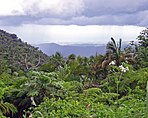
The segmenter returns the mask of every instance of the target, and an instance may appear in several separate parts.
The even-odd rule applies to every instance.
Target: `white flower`
[[[123,65],[121,65],[118,67],[122,70],[121,71],[125,73],[125,72],[129,71],[129,68],[127,67],[123,67]]]
[[[115,63],[116,62],[112,61],[108,64],[111,65],[115,65]]]
[[[87,77],[85,75],[81,75],[82,79],[83,78]]]
[[[32,105],[36,106],[36,104],[34,100],[34,97],[31,97],[30,99],[32,103]]]
[[[129,68],[127,67],[126,66],[126,70],[129,71]]]

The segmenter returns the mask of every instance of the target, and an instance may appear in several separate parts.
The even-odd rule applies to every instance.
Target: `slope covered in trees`
[[[47,56],[40,51],[36,48],[28,44],[21,41],[22,40],[18,38],[17,35],[8,33],[6,31],[0,30],[0,73],[7,70],[8,71],[16,71],[21,69],[22,70],[27,70],[31,68],[36,67],[43,64],[44,62],[48,60],[48,56]]]
[[[0,114],[1,118],[9,117],[14,118],[82,118],[147,118],[148,116],[148,59],[148,46],[147,48],[148,37],[147,33],[148,29],[141,32],[137,39],[139,43],[137,44],[132,41],[127,48],[122,51],[121,49],[122,45],[122,40],[116,41],[113,37],[107,45],[107,51],[105,55],[99,55],[87,57],[76,56],[72,54],[66,59],[59,53],[57,53],[48,58],[47,62],[35,69],[33,68],[28,69],[25,73],[21,73],[16,69],[13,73],[9,73],[6,68],[0,75]],[[3,61],[5,61],[4,57],[0,58]],[[6,63],[0,67],[4,67]],[[13,51],[7,54],[14,52]]]

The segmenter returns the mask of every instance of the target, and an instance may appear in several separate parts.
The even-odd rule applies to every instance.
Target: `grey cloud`
[[[33,21],[38,20],[41,18],[29,16],[0,16],[0,25],[3,26],[15,26],[28,23],[35,22]]]
[[[103,15],[99,16],[91,17],[84,16],[74,17],[70,19],[63,19],[47,17],[46,18],[42,17],[38,17],[24,16],[13,16],[5,17],[1,18],[0,23],[0,25],[12,25],[14,26],[24,24],[33,24],[50,25],[132,25],[147,26],[148,17],[147,12],[148,14],[148,11],[143,11],[145,12],[141,12],[133,14],[114,15]]]
[[[32,24],[53,25],[131,25],[148,26],[148,0],[136,0],[132,1],[128,0],[121,1],[117,0],[81,0],[80,5],[77,4],[79,3],[75,3],[75,7],[71,5],[72,9],[69,8],[71,7],[66,8],[62,7],[62,11],[58,11],[58,13],[57,14],[54,10],[56,9],[48,8],[43,10],[39,10],[39,6],[35,4],[31,4],[31,8],[27,8],[26,10],[24,6],[24,10],[26,14],[25,14],[21,16],[0,16],[0,25],[11,25]],[[37,9],[38,10],[34,13],[30,13]],[[65,4],[67,5],[65,1],[64,6]]]
[[[136,0],[132,1],[128,0],[92,0],[94,1],[89,0],[85,0],[85,5],[87,6],[85,11],[84,14],[88,16],[92,16],[108,14],[113,14],[111,15],[118,14],[122,14],[133,13],[141,11],[146,10],[148,9],[148,0]]]
[[[91,17],[82,16],[78,17],[74,17],[70,19],[66,19],[50,18],[42,18],[34,21],[33,23],[36,24],[49,25],[47,24],[52,25],[132,25],[147,26],[148,15],[146,14],[148,14],[148,10],[146,11],[140,12],[132,14],[115,15],[106,15]]]
[[[57,1],[48,1],[47,3],[47,0],[30,0],[28,1],[24,0],[23,4],[22,5],[23,10],[25,15],[30,15],[44,17],[49,17],[49,16],[53,18],[66,18],[75,16],[79,15],[83,12],[84,8],[84,4],[83,0],[64,0],[56,2]]]

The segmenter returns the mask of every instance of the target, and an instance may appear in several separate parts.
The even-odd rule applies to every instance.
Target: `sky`
[[[110,41],[110,37],[114,37],[117,41],[120,37],[124,41],[136,40],[136,38],[140,33],[143,30],[148,26],[148,0],[88,0],[0,0],[0,28],[9,32],[17,34],[23,41],[33,44],[46,43],[57,43],[61,44],[84,43],[106,43]]]

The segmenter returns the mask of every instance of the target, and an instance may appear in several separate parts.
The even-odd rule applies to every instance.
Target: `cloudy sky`
[[[29,43],[33,44],[49,42],[54,42],[62,44],[71,43],[105,43],[109,41],[111,36],[117,38],[115,39],[121,38],[125,41],[135,40],[137,36],[143,29],[148,26],[148,0],[89,0],[0,0],[0,28],[8,31],[12,33],[16,33],[21,39]]]

